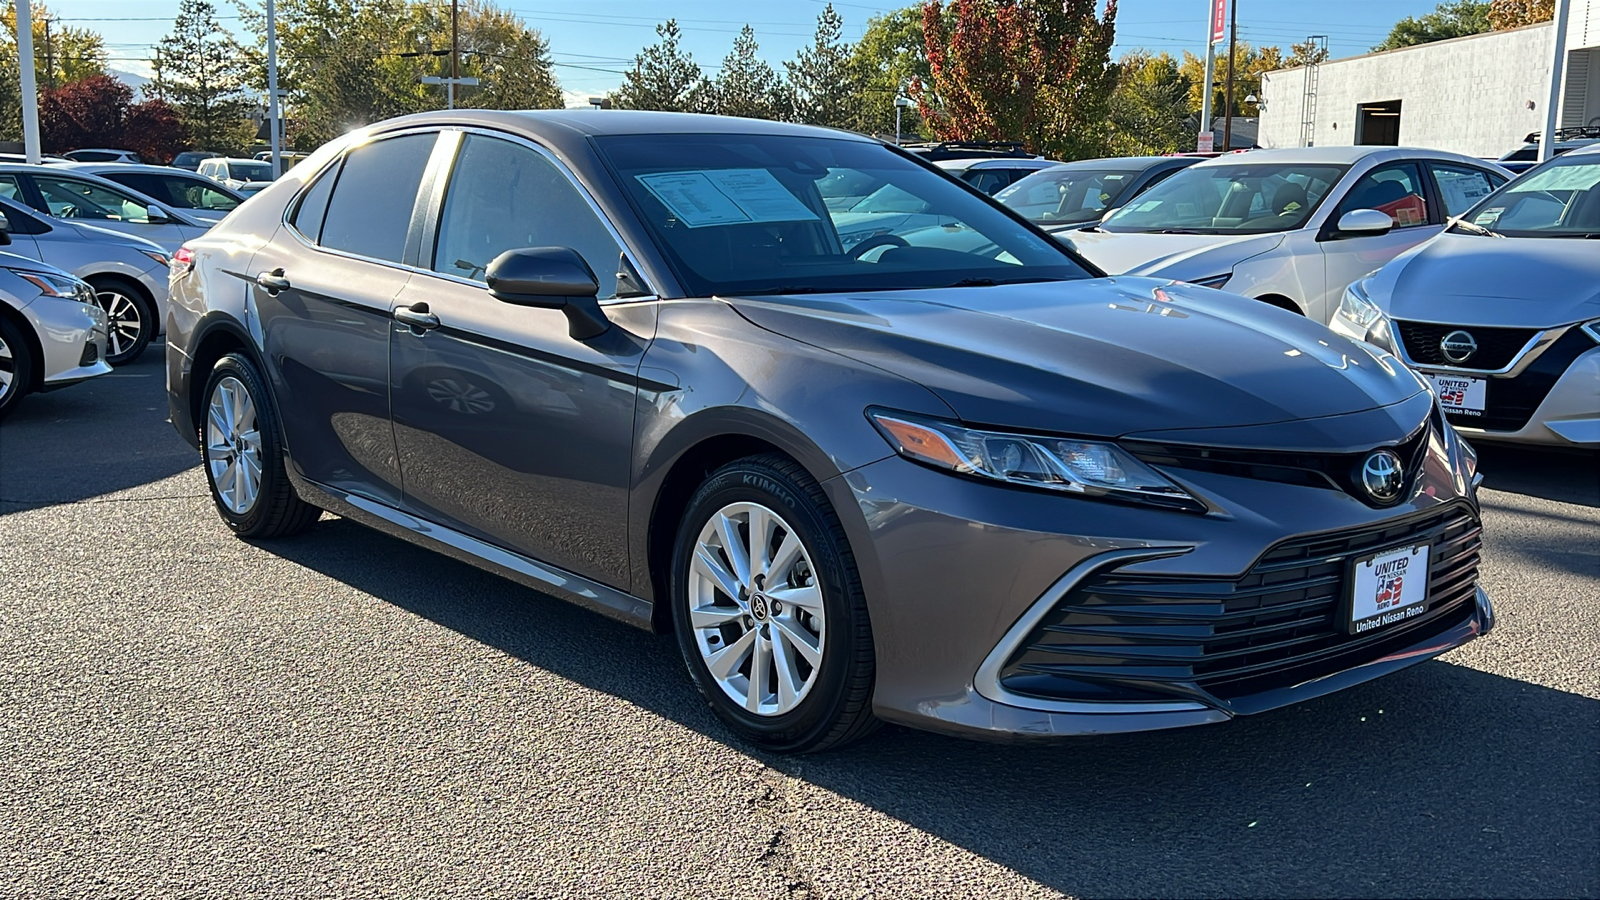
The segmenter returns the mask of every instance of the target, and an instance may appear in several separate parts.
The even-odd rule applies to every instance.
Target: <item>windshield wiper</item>
[[[1161,234],[1188,235],[1194,235],[1207,234],[1208,232],[1195,229],[1173,228],[1161,229],[1155,232]]]
[[[994,286],[1001,283],[992,278],[980,277],[971,277],[962,279],[944,286],[949,288],[972,287],[983,287]]]
[[[1453,223],[1452,228],[1459,228],[1469,233],[1484,236],[1500,238],[1504,238],[1506,236],[1494,230],[1463,220],[1458,220]]]

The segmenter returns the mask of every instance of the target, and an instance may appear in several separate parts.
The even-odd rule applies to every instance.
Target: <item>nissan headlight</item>
[[[77,278],[50,273],[18,269],[11,269],[12,273],[34,285],[45,296],[73,299],[88,303],[95,303],[95,295],[92,287]]]
[[[1097,497],[1104,497],[1202,513],[1206,508],[1195,497],[1115,444],[1060,437],[993,432],[968,428],[939,420],[880,410],[868,410],[868,417],[891,445],[906,458],[955,473],[1020,486]]]
[[[1390,352],[1395,351],[1390,334],[1390,324],[1386,316],[1370,299],[1363,280],[1354,283],[1346,288],[1330,325],[1332,329],[1346,336],[1372,344]]]

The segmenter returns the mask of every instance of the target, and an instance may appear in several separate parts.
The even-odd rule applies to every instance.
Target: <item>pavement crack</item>
[[[794,811],[789,802],[789,785],[787,776],[767,767],[762,771],[756,792],[747,802],[771,816],[775,821],[772,832],[756,860],[757,864],[770,868],[783,879],[787,898],[791,900],[820,900],[823,894],[810,877],[800,866],[789,824],[794,818]]]

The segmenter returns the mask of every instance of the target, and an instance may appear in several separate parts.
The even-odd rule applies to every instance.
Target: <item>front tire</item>
[[[682,520],[674,548],[670,602],[678,641],[691,677],[718,716],[743,739],[778,752],[813,752],[841,747],[870,733],[878,725],[870,710],[875,663],[870,623],[859,576],[841,524],[818,484],[802,467],[785,457],[769,454],[735,461],[715,471],[694,494]]]
[[[33,388],[32,382],[34,361],[31,346],[18,328],[8,319],[0,317],[0,421],[5,418]]]
[[[96,303],[107,313],[107,329],[108,337],[106,362],[115,367],[125,365],[138,359],[153,339],[159,327],[153,302],[137,287],[119,278],[93,277],[89,281],[95,292]]]
[[[280,434],[264,380],[252,362],[240,354],[227,354],[216,363],[207,380],[202,422],[199,427],[203,467],[215,506],[224,521],[239,537],[264,539],[290,536],[308,529],[319,517],[321,510],[300,500],[288,478]]]

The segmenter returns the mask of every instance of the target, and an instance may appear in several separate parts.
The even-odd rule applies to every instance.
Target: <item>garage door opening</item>
[[[1358,107],[1355,144],[1359,145],[1398,146],[1401,109],[1401,100],[1363,104]]]

